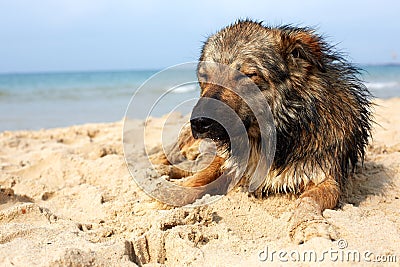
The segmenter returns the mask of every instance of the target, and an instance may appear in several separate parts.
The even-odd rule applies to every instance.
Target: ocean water
[[[97,122],[109,122],[121,120],[124,116],[133,95],[137,92],[132,102],[134,114],[130,113],[130,117],[142,119],[149,115],[154,116],[160,116],[170,111],[175,107],[180,105],[179,112],[189,112],[199,94],[194,68],[182,68],[167,72],[161,75],[155,70],[130,71],[48,73],[0,74],[0,131],[29,129],[30,130],[68,126],[78,124]],[[362,76],[365,83],[375,97],[384,98],[400,97],[400,65],[383,65],[381,66],[361,66],[365,71]],[[174,85],[176,81],[184,84],[179,86]]]

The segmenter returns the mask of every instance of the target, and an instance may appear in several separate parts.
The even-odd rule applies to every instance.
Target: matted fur
[[[245,69],[238,69],[245,74],[251,68],[256,69],[256,75],[251,77],[263,93],[273,113],[277,134],[277,148],[272,169],[266,177],[263,192],[301,192],[310,181],[317,185],[328,176],[332,176],[342,187],[358,161],[363,159],[371,126],[369,93],[358,77],[359,73],[357,69],[347,62],[312,29],[287,26],[277,27],[266,27],[259,23],[246,20],[238,22],[223,29],[208,39],[204,45],[200,61],[215,62],[228,65],[236,69],[238,65],[249,64]],[[256,140],[257,136],[248,136]],[[258,146],[254,140],[253,147]],[[258,159],[251,160],[250,164]]]
[[[257,191],[257,195],[280,192],[301,193],[300,199],[306,199],[297,206],[318,206],[319,211],[336,206],[340,192],[357,163],[363,160],[371,128],[370,94],[359,78],[359,70],[344,59],[340,54],[312,29],[289,26],[270,27],[248,20],[242,20],[224,28],[207,39],[201,53],[200,61],[213,62],[226,65],[248,76],[262,92],[263,101],[270,107],[275,125],[277,142],[275,155],[271,169],[265,176],[263,184]],[[206,82],[214,74],[202,68],[199,63],[198,73],[202,97],[214,98],[227,104],[236,112],[246,126],[251,149],[249,162],[242,183],[246,184],[260,156],[259,144],[260,136],[259,126],[250,110],[238,96],[222,87]],[[216,179],[218,175],[206,170],[194,175],[185,186],[202,185]],[[236,172],[231,170],[240,166],[229,157],[229,148],[227,153],[223,153],[218,159],[221,164],[219,174],[225,169],[230,169],[233,176]],[[195,130],[202,126],[200,124],[194,130],[192,120],[192,132],[188,131],[185,138],[204,137],[213,138],[218,132],[203,133],[199,136]],[[181,151],[198,142],[194,142],[180,144]],[[221,147],[229,146],[229,140],[222,140]],[[293,223],[293,229],[297,228],[299,223]]]

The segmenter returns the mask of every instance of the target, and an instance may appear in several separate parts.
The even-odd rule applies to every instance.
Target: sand
[[[305,265],[320,261],[326,264],[354,264],[353,260],[366,264],[368,260],[400,262],[400,108],[400,99],[385,100],[376,100],[374,136],[369,148],[363,168],[359,168],[338,208],[324,211],[324,216],[337,232],[339,242],[317,237],[301,245],[293,244],[288,236],[287,223],[293,209],[294,200],[287,196],[271,196],[262,200],[255,199],[239,188],[209,205],[193,208],[186,207],[165,209],[140,189],[128,171],[124,160],[122,144],[122,122],[103,124],[90,124],[57,129],[7,132],[0,133],[0,266],[133,266],[146,264],[153,266],[264,266],[272,262],[278,264],[287,261],[291,265]],[[141,139],[137,137],[137,147],[133,156],[139,168],[146,159]],[[153,133],[160,129],[160,119],[152,119],[148,141]]]

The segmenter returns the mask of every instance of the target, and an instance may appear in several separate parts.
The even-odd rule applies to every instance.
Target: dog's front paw
[[[289,220],[289,236],[294,243],[301,244],[315,237],[321,237],[325,238],[329,240],[335,240],[338,238],[338,234],[334,228],[322,215],[319,207],[317,203],[311,199],[305,198],[298,200],[297,206]]]
[[[171,173],[172,167],[171,165],[154,165],[154,168],[157,173],[158,176],[166,176],[168,177],[167,180],[171,179],[169,178]]]
[[[294,219],[290,226],[289,235],[292,241],[298,244],[301,244],[315,237],[321,237],[325,238],[329,240],[336,240],[338,235],[333,226],[328,222],[322,217],[318,219],[315,218],[311,220],[304,220],[305,218],[299,222]]]

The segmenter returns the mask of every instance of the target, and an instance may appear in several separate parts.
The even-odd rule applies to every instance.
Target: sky
[[[202,44],[210,34],[240,18],[250,18],[263,21],[269,25],[291,24],[316,27],[327,39],[331,43],[337,44],[338,49],[346,53],[352,62],[362,64],[400,63],[400,1],[338,0],[333,1],[307,0],[244,1],[226,0],[177,1],[127,0],[0,0],[0,73],[65,71],[116,70],[147,69],[158,69],[185,62],[197,60]]]

